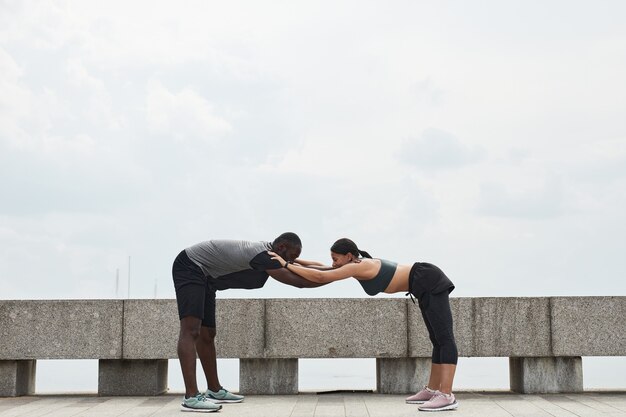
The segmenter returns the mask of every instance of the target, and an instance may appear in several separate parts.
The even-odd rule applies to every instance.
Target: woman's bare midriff
[[[399,263],[392,279],[387,288],[384,292],[387,293],[408,292],[409,288],[409,275],[412,265],[400,265]]]

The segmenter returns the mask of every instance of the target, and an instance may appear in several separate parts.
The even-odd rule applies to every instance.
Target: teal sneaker
[[[222,387],[219,391],[215,392],[208,389],[204,395],[210,401],[214,403],[239,403],[244,400],[244,396],[234,394],[228,391]]]
[[[181,411],[192,412],[217,412],[223,407],[208,400],[203,394],[200,393],[195,396],[189,398],[185,398],[181,404]]]

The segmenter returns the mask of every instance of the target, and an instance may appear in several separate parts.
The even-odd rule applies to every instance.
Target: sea
[[[299,388],[301,392],[361,391],[374,391],[376,387],[376,359],[365,358],[361,359],[299,359]],[[77,393],[96,393],[98,378],[98,360],[38,360],[36,374],[36,394]],[[455,391],[496,391],[509,389],[508,358],[459,358],[454,386]],[[585,390],[626,390],[626,357],[583,357],[583,378]],[[239,390],[239,359],[218,359],[218,370],[221,384],[228,389],[235,392]],[[184,393],[184,385],[178,360],[172,359],[168,365],[168,385],[170,393]],[[200,389],[204,389],[206,383],[204,379],[201,366],[198,361],[197,368],[197,377]]]

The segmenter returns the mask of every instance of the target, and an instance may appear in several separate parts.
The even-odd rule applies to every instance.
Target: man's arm
[[[306,280],[306,279],[292,272],[285,268],[281,268],[279,269],[271,269],[265,270],[271,277],[284,284],[293,286],[297,288],[312,288],[321,286],[327,283],[318,283]]]

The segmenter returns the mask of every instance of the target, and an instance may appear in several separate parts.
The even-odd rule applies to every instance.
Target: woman
[[[427,263],[416,263],[412,265],[402,265],[383,259],[373,259],[367,252],[360,250],[352,240],[344,238],[336,241],[331,248],[332,269],[325,270],[313,268],[287,262],[277,254],[270,252],[273,258],[279,261],[282,266],[310,281],[321,283],[327,283],[352,277],[356,278],[367,294],[372,296],[381,292],[390,293],[405,292],[412,297],[416,297],[433,346],[432,363],[428,385],[414,395],[407,398],[406,403],[421,404],[418,410],[429,411],[439,411],[455,409],[459,405],[451,391],[458,358],[458,354],[453,332],[452,316],[449,303],[449,294],[455,286],[437,266]]]

